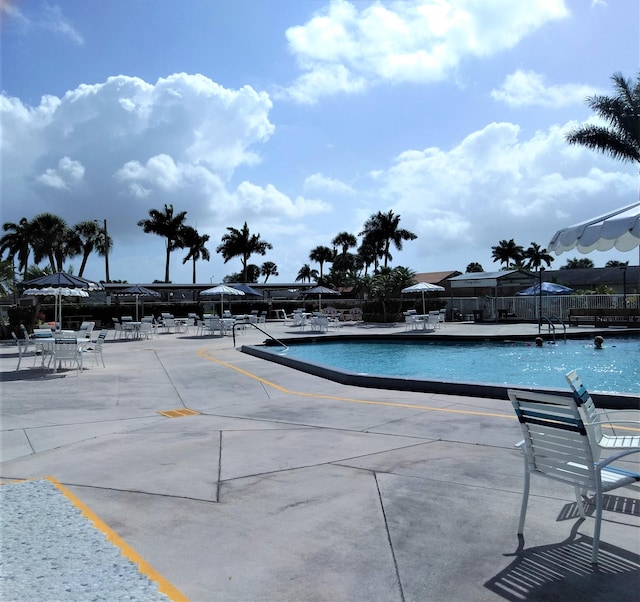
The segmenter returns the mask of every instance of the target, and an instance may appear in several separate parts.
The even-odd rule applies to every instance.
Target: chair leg
[[[592,554],[592,564],[597,564],[598,562],[599,543],[601,527],[603,494],[602,491],[601,475],[598,470],[596,482],[596,510],[594,530]]]
[[[526,465],[525,470],[524,487],[519,520],[518,529],[518,534],[522,535],[523,533],[526,516],[528,501],[530,485],[530,474],[527,466]]]
[[[582,499],[582,490],[579,486],[575,486],[574,489],[576,498],[576,502],[579,513],[582,519],[586,519],[586,516]]]

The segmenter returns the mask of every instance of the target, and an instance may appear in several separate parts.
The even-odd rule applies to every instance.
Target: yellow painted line
[[[492,417],[512,419],[516,419],[515,414],[501,414],[497,413],[434,407],[416,404],[393,402],[386,402],[351,398],[324,394],[296,391],[291,390],[274,383],[227,362],[218,359],[210,355],[205,349],[201,349],[198,353],[203,358],[236,371],[267,386],[271,387],[283,393],[313,398],[317,398],[363,404],[425,410],[449,413],[469,415]]]
[[[53,477],[44,477],[54,484],[56,488],[78,508],[86,518],[90,520],[97,529],[104,533],[108,541],[112,543],[121,550],[122,555],[138,565],[139,571],[150,579],[158,584],[159,591],[167,596],[171,600],[175,602],[189,602],[187,597],[183,594],[161,575],[148,563],[105,523],[71,492]]]

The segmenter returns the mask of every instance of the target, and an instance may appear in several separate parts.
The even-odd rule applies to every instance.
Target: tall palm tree
[[[524,251],[522,246],[516,244],[513,238],[508,241],[506,240],[501,240],[497,246],[492,247],[492,257],[495,262],[505,263],[505,268],[509,268],[512,265],[519,265],[523,258]]]
[[[53,271],[63,271],[65,260],[81,253],[81,242],[77,234],[67,226],[66,222],[59,216],[46,212],[36,216],[31,223],[31,244],[34,254],[34,263],[40,263],[43,259],[47,258]]]
[[[611,97],[607,96],[595,95],[586,99],[586,104],[607,124],[603,126],[597,125],[584,125],[568,133],[564,139],[570,144],[578,144],[599,151],[626,162],[640,162],[640,71],[634,80],[626,80],[620,72],[616,72],[611,78],[617,95]]]
[[[318,263],[320,267],[320,279],[324,278],[323,277],[323,268],[325,263],[333,261],[335,256],[333,249],[325,246],[320,245],[313,249],[312,250],[309,255],[309,259]]]
[[[544,262],[546,263],[548,268],[555,259],[548,253],[546,248],[542,248],[538,243],[532,242],[531,243],[530,247],[523,251],[523,259],[526,259],[526,267],[530,269],[532,268],[537,272]]]
[[[96,251],[101,258],[112,248],[112,239],[107,234],[107,239],[106,243],[104,230],[93,220],[81,222],[75,225],[74,230],[80,241],[82,260],[78,276],[83,277],[84,272],[88,259],[92,252]]]
[[[149,210],[149,218],[138,221],[138,226],[142,227],[145,233],[152,233],[166,238],[165,246],[166,252],[165,275],[165,283],[170,282],[169,278],[170,258],[171,252],[178,248],[184,248],[183,234],[185,226],[184,222],[188,213],[184,211],[174,214],[174,206],[165,204],[163,211],[155,209]]]
[[[279,275],[278,271],[278,267],[275,263],[270,261],[265,261],[262,265],[260,269],[261,276],[265,276],[265,279],[263,283],[267,282],[270,276],[277,276]]]
[[[243,270],[242,282],[248,282],[248,261],[251,255],[256,254],[265,255],[267,250],[274,248],[270,243],[261,239],[259,234],[250,234],[246,220],[241,230],[231,227],[227,227],[227,233],[222,236],[222,243],[217,247],[216,252],[221,253],[226,264],[230,259],[237,257],[241,258]]]
[[[348,250],[357,246],[357,240],[356,236],[348,232],[344,231],[339,233],[331,242],[334,248],[341,248],[341,252],[343,256],[347,254]]]
[[[313,270],[308,264],[304,264],[300,269],[297,275],[295,280],[296,282],[300,281],[304,282],[306,281],[311,282],[312,279],[315,280],[317,279],[319,274],[317,270]]]
[[[17,260],[17,270],[23,274],[25,280],[28,266],[28,261],[31,250],[30,242],[31,238],[31,224],[27,218],[22,217],[18,223],[7,222],[3,224],[2,228],[6,234],[0,238],[0,257],[7,251],[7,256],[15,266],[15,260]]]
[[[210,237],[206,234],[201,236],[196,229],[190,226],[185,226],[183,230],[183,240],[185,247],[189,249],[187,254],[182,261],[183,264],[190,260],[193,262],[192,269],[192,283],[196,284],[196,262],[201,259],[206,261],[210,261],[210,254],[205,245],[209,241]]]
[[[394,215],[393,210],[384,213],[380,212],[371,216],[364,225],[364,229],[360,234],[371,241],[381,252],[381,256],[384,260],[384,267],[386,268],[389,260],[393,259],[390,251],[391,243],[397,250],[402,251],[404,241],[415,240],[418,236],[408,230],[399,227],[400,219],[400,215]]]

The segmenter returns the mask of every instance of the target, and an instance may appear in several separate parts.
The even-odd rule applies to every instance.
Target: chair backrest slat
[[[588,435],[576,404],[572,398],[524,391],[509,390],[508,394],[519,420],[525,440],[524,445],[526,460],[531,471],[540,473],[552,479],[570,484],[593,488],[596,481],[593,455]]]

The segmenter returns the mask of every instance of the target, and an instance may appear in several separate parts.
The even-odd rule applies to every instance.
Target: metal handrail
[[[552,321],[552,320],[556,320],[560,324],[562,325],[563,329],[563,337],[566,342],[567,338],[566,324],[562,320],[562,319],[557,316],[552,316],[548,317],[546,316],[542,316],[539,321],[539,333],[543,320],[548,324],[548,333],[553,329],[553,339],[555,342],[556,336],[556,328]]]
[[[245,326],[249,325],[254,327],[267,336],[286,349],[288,349],[288,346],[279,340],[269,333],[258,326],[254,323],[250,321],[243,322],[238,322],[234,323],[232,329],[233,342],[234,348],[236,344],[235,327],[239,325]]]

